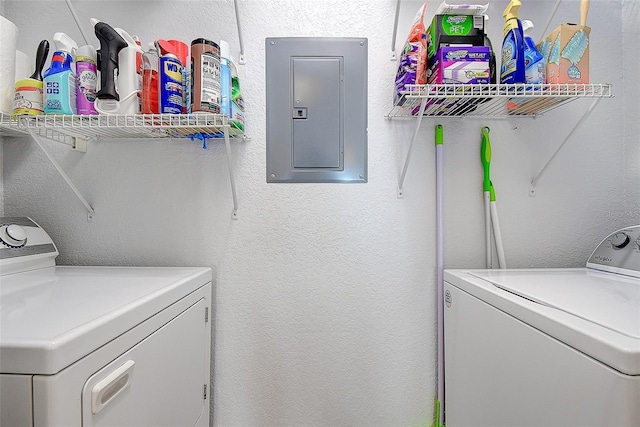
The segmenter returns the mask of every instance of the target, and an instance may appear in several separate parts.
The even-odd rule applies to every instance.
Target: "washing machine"
[[[168,268],[73,266],[57,266],[54,261],[59,252],[48,234],[28,217],[2,217],[0,224],[0,426],[209,426],[210,366],[212,273],[209,268]]]
[[[517,427],[521,426],[550,427],[640,427],[640,225],[616,231],[602,241],[590,257],[585,268],[490,270],[446,270],[444,287],[445,371],[445,419],[447,427]]]

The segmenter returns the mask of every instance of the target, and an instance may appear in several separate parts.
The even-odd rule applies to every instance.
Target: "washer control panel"
[[[0,275],[6,275],[55,265],[55,259],[59,253],[51,238],[41,227],[28,217],[0,217]]]
[[[636,277],[640,277],[640,225],[637,225],[617,230],[602,241],[590,256],[586,266],[589,268],[627,275]]]

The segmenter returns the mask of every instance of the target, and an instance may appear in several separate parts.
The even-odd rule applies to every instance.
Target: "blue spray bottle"
[[[504,20],[501,70],[500,77],[500,83],[505,84],[526,83],[525,73],[524,40],[522,25],[518,17],[518,13],[521,3],[519,0],[511,0],[503,12]]]
[[[78,47],[74,40],[64,33],[54,33],[53,40],[55,51],[52,57],[51,64],[44,74],[44,90],[43,97],[45,114],[76,114],[76,81],[74,57]]]
[[[533,23],[529,20],[523,20],[522,25],[524,37],[525,49],[524,53],[525,61],[525,73],[526,83],[535,84],[542,84],[546,83],[546,64],[543,55],[538,50],[532,38],[527,33],[527,31],[533,28]]]

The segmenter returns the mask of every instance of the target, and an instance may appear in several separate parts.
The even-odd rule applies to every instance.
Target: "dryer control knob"
[[[620,249],[625,247],[630,241],[629,237],[626,233],[622,232],[618,232],[614,234],[613,234],[610,240],[613,247]]]
[[[11,225],[2,226],[0,229],[0,240],[8,246],[16,248],[23,247],[26,243],[27,238],[27,234],[24,228],[16,224],[9,224]]]

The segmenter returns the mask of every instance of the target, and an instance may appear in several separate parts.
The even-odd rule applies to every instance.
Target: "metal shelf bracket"
[[[33,129],[27,129],[27,131],[34,141],[39,147],[61,176],[77,197],[85,207],[88,213],[87,218],[88,222],[94,222],[95,218],[95,210],[91,206],[73,183],[69,177],[57,162],[44,147],[40,139],[40,136],[36,134]]]
[[[414,132],[409,147],[404,164],[404,165],[399,182],[398,189],[397,198],[404,198],[403,184],[405,179],[412,153],[414,143],[417,138],[427,101],[426,97],[422,99],[418,113]]]
[[[397,59],[396,50],[396,46],[397,30],[399,18],[400,6],[401,0],[396,0],[396,6],[393,32],[391,46],[391,56],[390,60],[392,61],[396,61]]]
[[[240,52],[239,64],[241,65],[245,65],[246,64],[244,52],[244,47],[243,43],[241,25],[238,6],[238,0],[234,0],[234,5],[237,27]]]
[[[536,191],[535,187],[536,185],[556,156],[568,141],[576,130],[576,129],[580,127],[593,110],[600,100],[602,98],[596,98],[580,119],[576,124],[544,165],[534,177],[531,181],[529,189],[529,197],[535,197]]]
[[[232,217],[233,221],[238,219],[237,213],[238,205],[234,174],[233,167],[231,159],[231,151],[230,140],[227,126],[224,131],[225,147],[226,147],[227,161],[229,172],[230,181],[233,201],[233,206]]]

